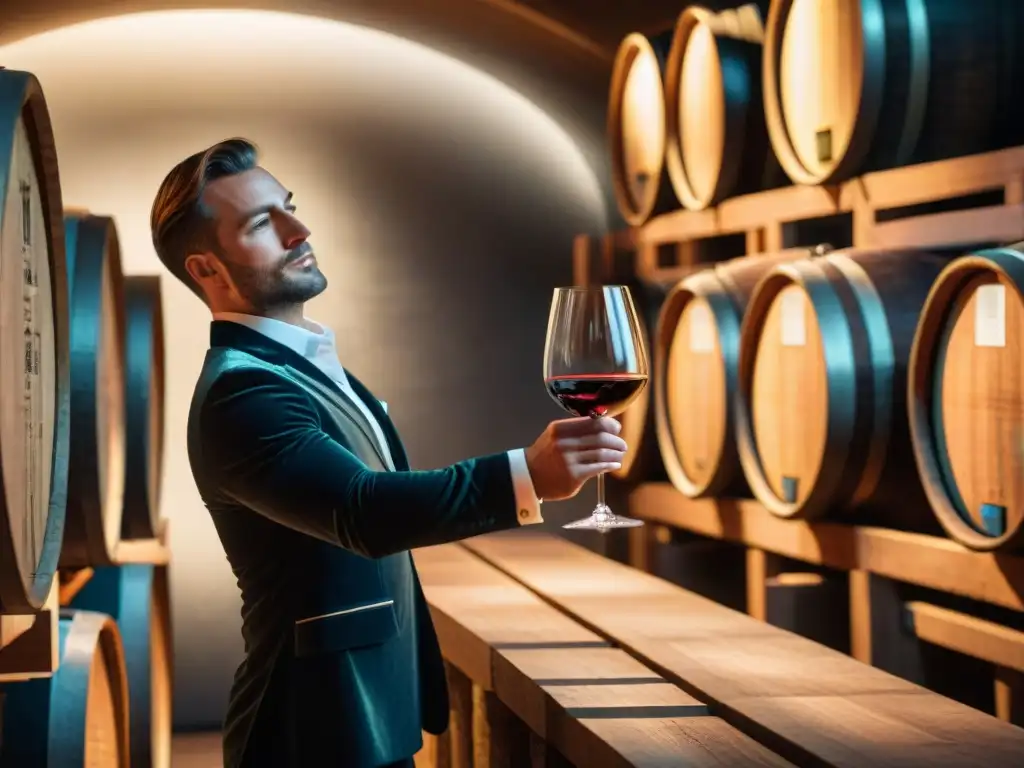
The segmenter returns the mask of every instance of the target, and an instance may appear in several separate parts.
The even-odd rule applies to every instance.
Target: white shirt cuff
[[[529,525],[543,522],[540,507],[540,501],[537,497],[526,461],[524,449],[516,449],[508,452],[512,479],[517,507],[517,516],[520,525]]]

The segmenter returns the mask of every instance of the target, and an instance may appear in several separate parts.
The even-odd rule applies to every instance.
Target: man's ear
[[[185,259],[184,266],[186,271],[196,282],[201,283],[217,275],[216,267],[212,264],[207,254],[191,254]]]

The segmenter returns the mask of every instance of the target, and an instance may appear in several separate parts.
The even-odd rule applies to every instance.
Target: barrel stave
[[[1021,397],[1024,387],[1020,373],[1020,339],[1024,323],[1024,243],[982,251],[952,261],[937,279],[923,309],[911,352],[907,389],[913,454],[929,501],[939,524],[951,538],[972,549],[1009,551],[1024,549],[1024,489],[1021,485],[1022,450],[1020,437],[1024,414]],[[1003,286],[995,306],[989,296],[979,301],[978,288],[985,286]]]
[[[982,0],[967,5],[959,0],[858,0],[780,0],[771,6],[766,27],[763,76],[768,130],[774,150],[790,178],[802,184],[837,183],[867,172],[1004,148],[1024,140],[1019,99],[1015,95],[1024,79],[1024,61],[1017,42],[1024,29],[1024,12],[1016,0]]]
[[[74,216],[76,232],[71,300],[71,426],[69,492],[61,566],[76,567],[114,564],[122,524],[125,481],[125,344],[124,283],[118,239],[112,218],[82,214]]]
[[[97,568],[92,578],[75,597],[72,604],[75,609],[93,611],[108,614],[116,620],[122,636],[130,707],[130,742],[131,764],[133,768],[170,768],[171,751],[173,662],[169,587],[167,567],[142,563]]]
[[[630,226],[639,226],[655,215],[675,209],[678,205],[665,165],[666,129],[664,78],[665,68],[673,31],[668,31],[648,36],[637,33],[628,34],[620,44],[613,65],[610,87],[607,122],[612,170],[613,189],[620,214]]]
[[[129,725],[127,681],[122,636],[114,620],[102,613],[61,609],[59,621],[59,667],[53,676],[7,685],[4,712],[4,737],[0,750],[0,764],[15,766],[80,766],[84,768],[129,768],[128,733]]]
[[[741,352],[739,431],[741,461],[754,494],[778,516],[856,522],[927,532],[937,530],[910,459],[906,421],[905,381],[911,342],[927,292],[948,259],[936,254],[890,251],[876,252],[850,249],[776,268],[757,287],[744,325]],[[774,328],[781,342],[770,336],[765,318],[788,300],[787,295],[796,296],[804,325],[801,340],[793,329]],[[775,390],[790,398],[788,409],[778,405],[774,391],[757,378],[771,374],[761,357],[780,354],[787,345],[799,353],[775,368]]]
[[[733,196],[774,188],[789,183],[772,151],[764,118],[762,89],[763,19],[767,11],[767,3],[749,4],[717,13],[699,5],[686,8],[677,21],[665,73],[666,111],[666,166],[676,196],[688,209],[703,210]]]
[[[125,440],[126,456],[123,517],[121,534],[124,539],[154,539],[160,535],[160,497],[162,476],[165,372],[164,365],[164,337],[160,277],[153,275],[130,275],[125,277],[125,311],[126,321],[125,358]]]
[[[0,609],[13,613],[28,613],[40,610],[51,590],[57,567],[65,522],[67,490],[69,420],[68,303],[60,179],[51,124],[45,98],[38,80],[29,73],[3,69],[0,73],[0,153],[6,173],[0,186],[3,195],[3,252],[0,256],[0,359],[30,362],[30,373],[26,378],[24,365],[0,366],[0,415],[4,428],[0,441]]]
[[[718,496],[746,497],[751,493],[740,468],[735,439],[734,401],[737,388],[737,373],[741,323],[750,296],[759,279],[777,265],[809,255],[809,249],[797,248],[775,253],[741,257],[714,265],[681,281],[665,299],[655,335],[653,392],[658,443],[667,475],[675,487],[691,498]]]

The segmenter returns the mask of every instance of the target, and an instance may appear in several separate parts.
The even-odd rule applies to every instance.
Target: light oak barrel
[[[4,710],[4,735],[0,763],[5,766],[45,766],[49,768],[129,768],[129,730],[128,685],[123,644],[118,626],[110,616],[96,612],[61,609],[59,623],[59,667],[52,677],[11,684],[6,687],[7,697]]]
[[[938,277],[922,311],[911,355],[908,382],[909,419],[915,457],[928,499],[940,524],[950,537],[975,550],[1020,550],[1024,541],[1024,368],[1024,242],[1009,247],[981,251],[953,261]]]
[[[630,483],[655,481],[664,479],[665,473],[658,450],[654,421],[654,410],[651,404],[650,389],[648,385],[625,411],[617,417],[621,425],[620,436],[628,445],[621,468],[607,473],[617,480]],[[673,282],[641,281],[632,284],[630,288],[638,314],[643,322],[641,330],[649,361],[653,356],[652,342],[659,312],[666,295]]]
[[[127,275],[125,279],[125,314],[126,318],[125,363],[126,468],[121,536],[126,539],[150,539],[159,537],[161,524],[160,507],[162,476],[165,408],[165,357],[163,311],[160,277],[155,275]]]
[[[70,431],[69,316],[62,199],[56,151],[46,100],[39,82],[31,73],[0,69],[0,191],[3,195],[0,224],[0,361],[0,467],[0,610],[9,613],[29,613],[41,608],[51,589],[58,565],[65,524]]]
[[[66,218],[71,316],[71,433],[67,512],[60,566],[79,567],[114,564],[121,533],[125,495],[125,321],[124,280],[117,232],[113,218],[78,212]]]
[[[949,259],[945,256],[911,251],[849,250],[778,266],[763,278],[752,295],[741,331],[737,405],[737,433],[742,468],[753,493],[772,513],[781,517],[849,521],[924,532],[938,531],[911,457],[906,410],[906,371],[918,317],[932,283]]]
[[[1018,96],[1024,81],[1024,58],[1019,41],[1024,32],[1024,4],[1016,0],[778,0],[771,5],[765,32],[763,76],[764,104],[771,144],[785,171],[796,182],[806,184],[837,183],[866,172],[992,150],[1024,142],[1024,104]]]
[[[629,225],[638,227],[653,216],[679,207],[665,165],[666,134],[665,125],[664,69],[672,37],[672,30],[657,35],[629,34],[621,41],[614,60],[610,84],[607,124],[614,194],[620,214]]]
[[[130,751],[132,768],[171,768],[173,660],[169,583],[167,567],[147,564],[129,564],[121,566],[97,568],[89,581],[73,600],[72,607],[108,614],[116,620],[122,637],[127,678],[130,715]]]
[[[762,93],[763,23],[770,3],[764,0],[717,13],[697,4],[687,7],[677,20],[665,70],[666,116],[666,166],[676,196],[687,209],[702,210],[733,196],[779,187],[789,183],[771,148],[765,124]]]
[[[746,305],[759,279],[774,266],[828,250],[828,245],[815,248],[796,248],[776,253],[747,256],[712,265],[680,281],[669,293],[663,304],[654,335],[653,360],[654,371],[653,394],[657,443],[667,477],[680,492],[692,498],[750,495],[740,467],[735,438],[733,407],[736,392],[740,328]]]

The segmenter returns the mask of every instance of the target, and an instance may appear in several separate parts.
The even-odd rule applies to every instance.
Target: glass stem
[[[597,507],[596,511],[601,514],[605,514],[609,511],[605,503],[605,473],[600,473],[597,477]]]

